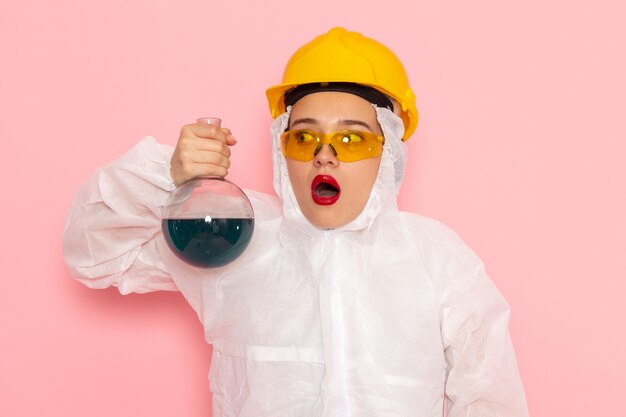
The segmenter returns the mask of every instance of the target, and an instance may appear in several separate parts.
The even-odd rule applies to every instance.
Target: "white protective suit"
[[[509,307],[485,273],[481,262],[452,231],[436,221],[397,210],[396,197],[406,158],[401,120],[387,109],[376,109],[386,141],[378,176],[364,211],[351,223],[334,231],[315,228],[301,214],[290,184],[278,140],[288,121],[287,112],[272,124],[275,188],[283,203],[274,197],[247,191],[256,213],[255,235],[245,253],[231,265],[206,271],[183,264],[171,253],[162,237],[160,211],[174,187],[168,169],[173,149],[147,137],[117,161],[101,169],[78,191],[69,214],[64,235],[64,252],[71,274],[91,288],[118,287],[121,293],[179,289],[203,323],[206,341],[214,346],[210,377],[215,417],[345,417],[411,417],[458,416],[487,417],[527,416],[526,403],[508,331]]]

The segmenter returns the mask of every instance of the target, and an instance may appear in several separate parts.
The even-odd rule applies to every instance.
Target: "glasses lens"
[[[352,162],[379,156],[382,152],[383,142],[383,137],[370,132],[350,131],[345,131],[328,134],[321,134],[317,132],[308,130],[285,131],[281,137],[281,143],[283,154],[287,157],[291,159],[305,162],[313,159],[320,144],[327,144],[331,146],[334,153],[341,162]]]
[[[294,131],[287,131],[282,134],[281,139],[281,144],[283,153],[287,158],[305,162],[313,159],[318,143],[318,134],[312,131],[304,130],[296,130]]]
[[[344,162],[351,162],[371,158],[378,156],[382,153],[383,141],[382,137],[370,132],[352,131],[338,132],[332,135],[331,143],[332,143],[337,152],[338,159]]]

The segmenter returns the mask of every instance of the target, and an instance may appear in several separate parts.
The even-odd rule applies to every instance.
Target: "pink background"
[[[336,0],[251,2],[176,0],[41,1],[5,0],[0,1],[0,116],[2,203],[0,322],[0,414],[4,416],[210,416],[210,399],[207,377],[211,354],[195,315],[176,292],[122,297],[114,289],[92,292],[69,277],[63,264],[60,241],[64,217],[74,191],[98,167],[118,157],[144,135],[153,134],[162,142],[175,144],[180,126],[203,115],[219,115],[238,138],[230,178],[243,186],[271,192],[268,128],[270,120],[264,95],[265,88],[278,82],[286,60],[298,46],[333,26],[342,25],[376,38],[390,46],[403,59],[417,96],[421,120],[411,145],[410,165],[401,198],[401,208],[437,218],[452,226],[483,257],[491,276],[512,306],[511,330],[532,415],[581,417],[618,414],[626,385],[625,279],[626,275],[625,125],[626,97],[625,27],[623,1],[407,1]]]

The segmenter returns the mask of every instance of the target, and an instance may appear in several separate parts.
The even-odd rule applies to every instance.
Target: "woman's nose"
[[[314,159],[314,166],[321,166],[329,164],[335,166],[339,165],[339,160],[337,159],[335,151],[330,144],[320,144],[315,154]]]

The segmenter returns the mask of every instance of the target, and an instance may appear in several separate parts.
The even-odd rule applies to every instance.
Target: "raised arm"
[[[151,137],[146,137],[122,157],[97,171],[76,193],[67,217],[63,237],[63,246],[65,259],[72,276],[91,288],[117,287],[122,294],[137,292],[141,293],[158,290],[177,290],[162,261],[155,241],[161,235],[161,210],[175,186],[195,177],[205,175],[225,175],[230,164],[228,146],[234,144],[235,140],[228,129],[217,129],[213,126],[198,124],[183,126],[176,148],[159,144]]]

